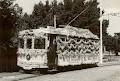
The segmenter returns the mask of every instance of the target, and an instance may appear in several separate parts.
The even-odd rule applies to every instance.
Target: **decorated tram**
[[[70,26],[66,26],[62,28],[55,28],[51,26],[46,27],[48,28],[44,28],[40,27],[39,29],[33,29],[20,31],[19,34],[18,38],[19,40],[19,44],[17,54],[18,54],[17,61],[17,65],[22,68],[26,70],[37,69],[43,69],[41,68],[49,69],[53,69],[58,67],[73,66],[79,66],[85,64],[96,64],[100,62],[100,56],[99,52],[100,48],[100,42],[99,38],[87,29],[78,28]]]

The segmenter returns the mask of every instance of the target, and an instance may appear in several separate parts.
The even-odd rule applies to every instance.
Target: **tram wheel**
[[[47,74],[48,72],[48,68],[42,68],[38,70],[40,71],[39,72],[42,74]]]
[[[31,71],[29,70],[20,69],[19,71],[20,73],[24,73],[31,74]]]
[[[20,74],[21,73],[24,73],[23,69],[19,69]]]

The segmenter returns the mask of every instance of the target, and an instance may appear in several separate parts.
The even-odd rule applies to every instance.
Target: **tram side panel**
[[[56,39],[57,43],[57,47],[58,61],[58,66],[63,66],[74,65],[89,64],[95,64],[99,62],[100,58],[99,55],[100,57],[99,52],[99,40],[90,39],[80,38],[71,37],[61,36],[57,36]]]

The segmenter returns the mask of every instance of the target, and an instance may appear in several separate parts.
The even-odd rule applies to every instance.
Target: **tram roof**
[[[20,36],[24,36],[25,34],[29,35],[28,34],[36,35],[34,36],[40,36],[38,35],[42,33],[55,34],[60,35],[73,36],[86,38],[99,39],[98,36],[94,34],[90,31],[88,30],[90,29],[85,29],[73,27],[71,26],[67,26],[63,28],[55,28],[51,26],[49,26],[46,28],[41,27],[38,29],[33,29],[20,31],[19,34]]]

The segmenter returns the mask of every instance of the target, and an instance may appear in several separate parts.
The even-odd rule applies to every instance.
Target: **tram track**
[[[32,74],[36,76],[27,77],[16,80],[14,81],[19,81],[27,79],[34,78],[46,75],[55,74],[60,72],[54,72],[56,73],[52,72],[49,72],[44,74],[36,73]]]
[[[69,70],[65,69],[65,71],[61,71],[55,70],[56,71],[52,70],[47,71],[47,73],[43,73],[45,74],[38,72],[40,71],[34,71],[28,74],[26,73],[19,73],[19,72],[7,75],[8,76],[4,76],[4,75],[0,77],[0,81],[21,81],[27,79],[39,77],[41,76],[53,74],[66,72],[70,71],[74,71],[75,69],[73,70]],[[77,70],[78,69],[76,69],[76,70]],[[79,68],[79,70],[80,70],[80,69]]]
[[[38,73],[32,73],[33,76],[24,77],[14,80],[11,81],[19,81],[27,79],[34,78],[46,75],[55,74],[60,72],[56,71],[58,72],[54,72],[50,71],[52,72],[48,72],[44,74]],[[26,73],[26,75],[27,75],[27,74]],[[28,73],[28,75],[29,75],[29,74]]]
[[[14,80],[11,81],[19,81],[27,79],[34,78],[46,75],[50,75],[48,74],[38,74],[40,75],[36,74],[38,75],[27,77]]]
[[[0,78],[12,76],[17,75],[21,75],[21,73],[15,72],[13,73],[0,73]]]
[[[21,81],[21,80],[33,78],[45,75],[53,74],[55,73],[49,72],[45,73],[41,73],[38,71],[34,71],[28,74],[28,73],[13,72],[15,73],[1,73],[0,76],[0,81]]]
[[[38,77],[43,75],[31,75],[33,76],[30,76],[19,78],[11,81],[18,81],[28,79]]]
[[[44,74],[42,74],[38,72],[32,73],[33,76],[29,76],[20,78],[15,80],[11,80],[14,81],[19,81],[32,78],[40,77],[41,76],[54,74],[58,73],[62,73],[71,71],[75,71],[75,69],[73,70],[68,70],[62,71],[54,70],[56,71],[52,70],[54,71],[51,70]],[[80,69],[79,68],[79,70],[80,70]],[[26,75],[27,75],[27,74],[26,73]]]
[[[31,78],[36,77],[41,75],[31,74],[10,74],[12,75],[8,74],[10,75],[0,76],[0,81],[17,81]]]
[[[13,74],[9,75],[11,74],[7,75],[0,76],[0,81],[21,81],[21,80],[33,78],[45,75],[50,75],[48,74],[33,73],[29,74],[22,73],[18,74]]]

